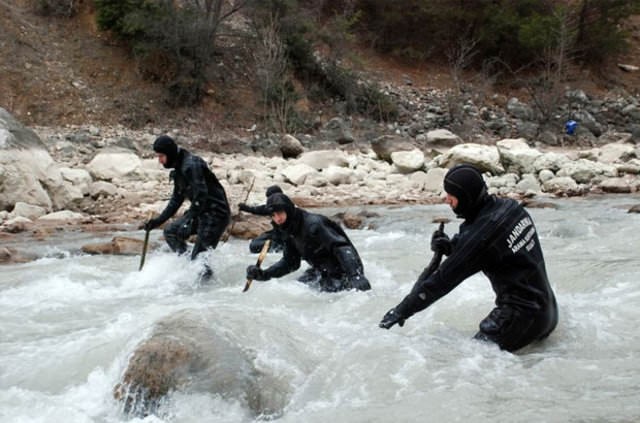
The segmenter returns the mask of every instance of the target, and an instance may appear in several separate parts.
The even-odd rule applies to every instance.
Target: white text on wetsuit
[[[508,247],[514,254],[518,251],[532,238],[535,233],[535,228],[532,221],[529,217],[525,217],[517,223],[509,236],[507,240]],[[524,237],[516,243],[516,241],[525,230],[530,227],[531,227]],[[529,250],[534,246],[532,245],[527,247],[527,250]]]

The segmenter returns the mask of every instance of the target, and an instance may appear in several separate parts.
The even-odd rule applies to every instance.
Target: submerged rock
[[[135,238],[116,236],[110,242],[89,244],[82,246],[82,252],[89,254],[103,254],[126,255],[136,255],[140,254],[143,248],[143,241]]]
[[[35,255],[28,253],[24,251],[20,251],[13,248],[0,247],[0,264],[7,264],[24,263],[35,260],[37,258]]]
[[[202,311],[194,312],[185,310],[163,319],[156,324],[150,337],[138,345],[129,360],[121,381],[114,387],[114,397],[122,402],[124,413],[140,416],[156,413],[166,396],[174,391],[207,392],[219,395],[223,398],[238,401],[255,415],[275,415],[281,412],[285,402],[286,393],[266,375],[257,370],[247,353],[211,327],[211,323],[202,317]]]
[[[628,213],[640,213],[640,203],[639,205],[635,205],[629,208]]]

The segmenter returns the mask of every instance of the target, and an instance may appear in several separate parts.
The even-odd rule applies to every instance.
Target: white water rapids
[[[162,249],[149,252],[144,269],[138,273],[139,256],[90,256],[77,253],[80,245],[112,237],[73,233],[55,235],[54,239],[28,246],[50,256],[30,263],[0,266],[0,422],[245,422],[267,420],[282,422],[629,422],[640,421],[640,235],[640,214],[628,214],[627,209],[640,200],[637,196],[608,196],[554,201],[558,209],[531,209],[547,262],[547,270],[560,307],[559,325],[547,341],[513,355],[472,339],[480,320],[491,310],[494,298],[489,282],[481,275],[473,276],[428,309],[410,318],[403,328],[381,329],[377,326],[384,313],[404,297],[431,256],[429,242],[435,216],[453,216],[447,206],[369,207],[381,216],[370,219],[373,229],[347,231],[362,257],[373,290],[366,292],[319,293],[294,280],[301,271],[269,282],[254,282],[249,292],[243,293],[245,267],[257,259],[248,252],[248,241],[232,239],[209,256],[217,278],[211,286],[201,287],[194,282],[198,265]],[[256,415],[241,398],[188,386],[171,393],[156,414],[142,417],[127,416],[112,395],[136,346],[148,337],[156,322],[186,309],[204,319],[220,334],[246,353],[254,367],[272,380],[260,389],[273,392],[272,414]],[[450,234],[457,230],[458,221],[454,220],[444,229]],[[270,252],[265,264],[273,263],[280,255]],[[141,230],[124,234],[143,238]]]

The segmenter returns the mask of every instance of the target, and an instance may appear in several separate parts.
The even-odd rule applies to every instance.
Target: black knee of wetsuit
[[[172,251],[182,254],[186,251],[187,247],[186,243],[187,239],[180,235],[181,233],[180,229],[186,224],[188,224],[190,220],[188,216],[183,216],[168,224],[165,228],[163,232],[166,241]]]
[[[548,310],[540,311],[534,311],[522,310],[507,306],[503,306],[494,308],[489,315],[482,320],[479,326],[480,330],[473,338],[485,341],[490,341],[498,344],[500,348],[511,352],[515,351],[533,342],[546,338],[553,330],[557,323],[557,311],[556,307],[549,307]]]
[[[210,212],[204,212],[198,216],[196,233],[197,235],[197,239],[192,251],[191,259],[194,259],[201,252],[209,248],[215,249],[229,222],[229,217],[220,217]]]

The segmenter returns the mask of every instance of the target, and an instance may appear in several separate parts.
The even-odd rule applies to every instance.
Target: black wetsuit
[[[161,223],[167,220],[176,213],[186,198],[191,201],[191,206],[185,214],[165,227],[164,234],[166,240],[172,250],[181,253],[186,252],[186,241],[190,235],[197,234],[197,238],[191,256],[192,260],[201,252],[210,247],[215,248],[220,238],[230,221],[230,209],[224,189],[216,177],[211,171],[203,159],[183,149],[179,148],[174,169],[171,173],[171,177],[174,181],[174,188],[172,196],[166,207],[157,220]]]
[[[533,221],[525,209],[514,200],[485,196],[476,215],[462,223],[459,233],[452,240],[453,247],[451,253],[433,274],[416,282],[411,292],[396,308],[396,312],[406,318],[424,309],[459,285],[464,280],[481,270],[489,279],[496,295],[494,310],[481,322],[476,338],[496,342],[503,350],[514,351],[534,341],[547,337],[556,326],[558,319],[556,300],[548,280],[542,251]]]
[[[357,251],[344,231],[339,225],[325,216],[309,212],[295,207],[284,194],[273,194],[268,201],[268,206],[282,200],[286,201],[287,220],[283,226],[277,228],[278,234],[284,241],[283,258],[263,272],[270,278],[283,276],[298,269],[302,259],[308,262],[318,275],[317,279],[311,281],[307,280],[303,282],[318,286],[319,290],[333,292],[353,288],[361,290],[370,290],[370,285],[364,274],[363,265]]]

